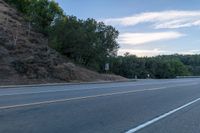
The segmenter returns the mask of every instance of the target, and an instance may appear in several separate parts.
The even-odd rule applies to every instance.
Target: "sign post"
[[[105,71],[108,72],[110,68],[109,63],[106,63],[105,66]]]

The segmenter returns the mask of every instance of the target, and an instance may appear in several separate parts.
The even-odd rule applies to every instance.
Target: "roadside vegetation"
[[[69,16],[64,13],[62,9],[55,1],[43,0],[5,0],[9,3],[17,8],[17,10],[24,14],[24,18],[28,21],[31,27],[37,30],[42,33],[48,38],[49,46],[51,47],[66,57],[78,64],[99,72],[103,73],[105,72],[104,68],[106,63],[110,63],[110,68],[109,73],[113,73],[129,78],[174,78],[177,76],[200,75],[200,55],[171,55],[152,57],[143,57],[141,58],[134,55],[126,54],[123,56],[117,56],[117,52],[119,48],[119,45],[116,40],[118,37],[119,33],[114,27],[106,25],[102,22],[99,22],[94,19],[90,18],[86,20],[81,20],[74,16]]]
[[[135,76],[138,78],[148,78],[148,74],[151,78],[174,78],[177,76],[199,76],[200,74],[200,55],[181,55],[177,54],[171,55],[165,55],[153,57],[136,57],[135,55],[131,55],[127,53],[123,56],[118,56],[111,59],[110,58],[111,66],[111,71],[116,74],[126,77],[131,78],[135,78]]]

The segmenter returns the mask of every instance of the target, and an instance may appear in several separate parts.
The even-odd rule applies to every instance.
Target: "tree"
[[[93,19],[81,20],[73,16],[67,16],[61,19],[57,19],[54,24],[51,28],[50,33],[50,45],[58,51],[64,55],[78,63],[94,69],[98,71],[103,71],[103,67],[108,59],[108,58],[112,56],[116,56],[116,53],[119,47],[118,43],[117,43],[116,39],[118,36],[118,31],[111,26],[107,26],[103,23],[101,22],[97,22],[97,21]]]
[[[7,2],[15,6],[20,12],[24,14],[24,16],[31,26],[32,26],[39,31],[47,35],[48,33],[48,29],[54,21],[56,18],[64,16],[63,11],[56,2],[51,0],[52,1],[46,0],[9,0],[5,2]]]
[[[111,72],[129,78],[135,78],[136,75],[139,78],[148,78],[148,76],[149,74],[151,78],[174,78],[177,76],[185,76],[190,75],[189,69],[177,58],[171,58],[168,56],[167,56],[147,57],[139,58],[133,55],[127,54],[123,55],[125,56],[119,56],[111,59]]]

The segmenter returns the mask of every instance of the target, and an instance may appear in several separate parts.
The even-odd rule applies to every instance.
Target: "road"
[[[135,82],[122,82],[116,83],[94,84],[66,85],[52,86],[5,88],[0,88],[0,133],[199,133],[200,129],[200,79],[197,79],[180,79],[158,80],[142,80]]]

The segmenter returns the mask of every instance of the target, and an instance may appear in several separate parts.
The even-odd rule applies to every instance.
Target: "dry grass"
[[[34,31],[34,28],[31,32],[29,37],[26,32],[28,31],[26,22],[18,12],[14,9],[1,0],[0,1],[0,85],[11,84],[28,84],[35,83],[64,82],[99,81],[121,80],[125,80],[125,78],[118,76],[114,75],[110,75],[100,74],[96,72],[77,66],[62,56],[54,50],[48,47],[47,40],[43,35]],[[6,19],[4,18],[8,18],[8,22],[2,21]]]

